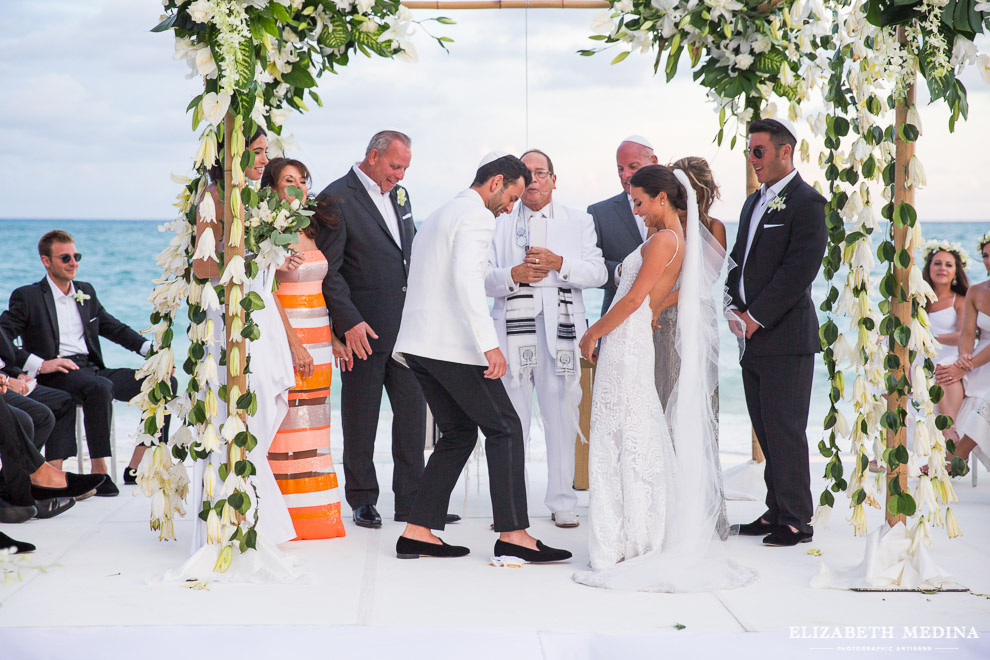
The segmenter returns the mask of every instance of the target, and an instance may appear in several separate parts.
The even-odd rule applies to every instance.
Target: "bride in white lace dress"
[[[591,586],[649,591],[704,591],[744,586],[757,577],[755,572],[728,559],[716,534],[716,521],[721,506],[711,394],[717,383],[717,327],[703,321],[702,304],[710,298],[724,257],[700,234],[696,201],[685,173],[655,164],[639,169],[631,181],[635,212],[658,231],[623,261],[619,288],[609,311],[583,335],[581,353],[592,360],[595,343],[601,338],[592,404],[589,468],[590,484],[590,571],[576,572],[574,580]],[[680,296],[676,342],[681,359],[680,375],[668,405],[669,425],[654,384],[654,352],[652,326],[658,307],[680,277]],[[676,210],[688,210],[686,242]]]

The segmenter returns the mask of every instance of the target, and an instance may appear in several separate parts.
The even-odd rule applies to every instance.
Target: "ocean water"
[[[0,242],[7,256],[0,261],[0,310],[6,310],[11,291],[19,286],[40,280],[45,274],[37,253],[37,241],[44,232],[59,227],[74,236],[77,249],[83,256],[78,278],[93,284],[104,307],[117,318],[139,331],[150,326],[151,304],[146,300],[152,288],[152,280],[161,274],[154,257],[169,243],[171,234],[158,231],[159,223],[143,221],[57,220],[22,220],[0,219]],[[721,447],[724,452],[748,454],[750,450],[749,427],[737,358],[736,341],[723,323],[721,335],[720,371]],[[940,222],[925,225],[926,237],[960,242],[971,256],[968,272],[971,281],[983,281],[987,276],[978,257],[976,240],[990,228],[990,222]],[[812,447],[816,446],[827,405],[825,368],[819,363],[816,370],[809,422],[809,440]],[[115,367],[138,367],[142,358],[107,341],[102,342],[106,363]],[[601,289],[584,292],[590,322],[597,320],[602,300]],[[179,323],[174,344],[180,363],[188,347],[184,317]],[[118,405],[116,409],[123,425],[137,419],[137,410]],[[813,295],[817,303],[823,299],[827,284],[821,274],[813,285]],[[332,401],[335,410],[339,408],[339,380],[335,373]],[[731,245],[737,230],[736,224],[727,224],[727,231]],[[383,397],[382,416],[387,419],[391,417],[387,398]],[[386,431],[390,424],[382,423],[379,431]],[[840,320],[840,330],[848,326]]]

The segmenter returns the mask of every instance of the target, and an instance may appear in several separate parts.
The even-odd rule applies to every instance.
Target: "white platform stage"
[[[171,659],[181,656],[255,658],[336,658],[577,660],[623,658],[814,658],[906,655],[954,658],[990,658],[990,476],[973,489],[968,478],[954,481],[961,502],[954,507],[965,535],[950,542],[941,529],[934,530],[937,558],[971,593],[867,593],[809,588],[822,560],[835,567],[856,565],[863,556],[864,540],[852,537],[844,501],[838,501],[829,529],[818,529],[812,543],[792,548],[764,548],[758,538],[730,538],[730,552],[739,562],[758,568],[760,580],[744,589],[702,594],[658,594],[603,591],[575,584],[569,575],[587,563],[586,527],[556,529],[542,503],[546,469],[539,451],[531,450],[529,465],[531,532],[550,545],[572,549],[575,559],[564,564],[497,569],[488,565],[493,545],[486,466],[477,454],[455,490],[450,510],[466,516],[464,522],[448,526],[442,538],[472,548],[470,557],[448,560],[397,560],[393,545],[403,526],[391,521],[391,495],[383,493],[379,508],[386,522],[380,531],[354,527],[345,504],[346,539],[286,543],[283,547],[309,576],[306,584],[212,585],[202,590],[153,584],[168,569],[179,566],[188,555],[191,524],[187,519],[176,525],[179,542],[161,543],[148,528],[148,501],[126,486],[118,498],[90,498],[56,519],[0,526],[5,533],[39,546],[26,560],[45,569],[44,573],[24,566],[22,580],[0,585],[0,657],[4,660],[51,659]],[[730,522],[748,522],[764,511],[760,501],[729,502]],[[387,440],[379,445],[379,479],[384,486],[391,482]],[[723,454],[726,469],[748,457]],[[815,492],[824,463],[812,462]],[[871,530],[882,523],[881,513],[870,511]],[[582,492],[580,515],[586,515],[587,494]]]

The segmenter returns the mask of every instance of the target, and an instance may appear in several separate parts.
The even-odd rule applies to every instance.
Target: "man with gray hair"
[[[418,381],[408,368],[390,359],[397,336],[405,300],[411,248],[415,230],[408,192],[399,184],[411,162],[411,139],[400,131],[386,130],[372,136],[363,160],[321,192],[320,201],[329,201],[337,216],[328,226],[319,226],[316,243],[328,260],[328,271],[322,287],[334,333],[345,342],[357,358],[350,371],[342,371],[341,412],[344,447],[343,459],[345,495],[357,526],[381,528],[382,520],[376,508],[380,491],[373,460],[383,387],[387,393],[393,411],[392,440],[394,509],[396,521],[404,521],[409,515],[424,467],[425,423],[425,402]]]
[[[623,259],[646,240],[646,228],[643,219],[633,214],[629,182],[635,171],[644,166],[659,163],[652,146],[647,139],[634,134],[621,142],[616,153],[617,171],[623,191],[615,196],[589,206],[587,210],[593,218],[598,240],[598,246],[602,252],[608,273],[608,279],[602,287],[605,291],[601,312],[602,316],[608,311],[616,291],[618,270]]]

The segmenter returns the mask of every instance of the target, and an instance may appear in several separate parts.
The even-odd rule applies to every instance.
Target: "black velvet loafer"
[[[812,541],[813,536],[812,532],[793,531],[787,526],[780,526],[763,539],[764,545],[778,547],[787,547],[796,545],[800,543],[807,543]]]
[[[572,553],[566,550],[553,548],[546,546],[541,541],[537,540],[537,550],[533,550],[526,547],[497,540],[494,547],[494,555],[499,556],[513,556],[524,560],[529,563],[547,563],[567,560],[572,557]]]
[[[36,517],[39,519],[46,519],[54,517],[70,509],[76,502],[75,498],[67,497],[55,498],[44,500],[36,500],[37,512]]]
[[[441,540],[441,544],[428,543],[400,536],[396,544],[396,556],[401,559],[414,559],[422,557],[435,557],[439,558],[456,557],[462,557],[468,555],[470,551],[467,547],[448,545]]]
[[[37,506],[31,505],[13,505],[0,500],[0,523],[16,524],[24,522],[36,516],[38,512]]]
[[[0,531],[0,550],[4,550],[8,549],[12,550],[14,554],[20,554],[34,551],[37,548],[32,544],[25,542],[15,540]]]
[[[741,536],[765,536],[771,533],[777,528],[776,524],[764,522],[761,518],[750,523],[737,525],[732,526],[731,530],[736,532]]]
[[[103,474],[77,474],[66,471],[66,488],[54,488],[31,485],[32,497],[36,500],[40,500],[64,497],[73,497],[81,499],[94,494],[96,490],[108,477]]]

